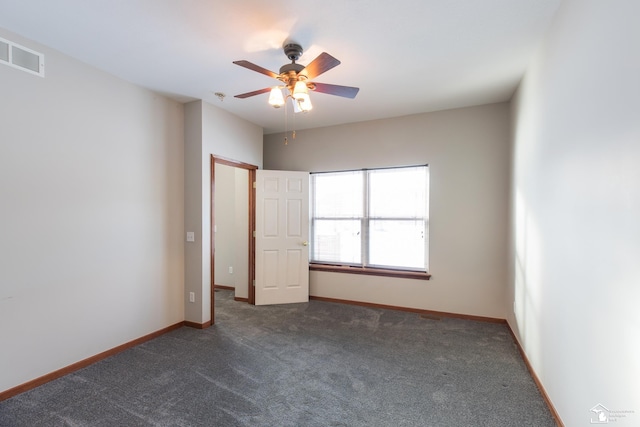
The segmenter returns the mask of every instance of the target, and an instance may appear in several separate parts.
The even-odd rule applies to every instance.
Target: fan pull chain
[[[285,100],[284,108],[285,110],[285,118],[284,141],[284,145],[288,145],[287,133],[288,131],[288,109],[286,99]]]
[[[293,122],[292,139],[295,139],[296,135],[296,130],[295,132],[296,124],[296,120],[295,118],[296,116],[294,111]],[[295,99],[294,102],[296,102]]]

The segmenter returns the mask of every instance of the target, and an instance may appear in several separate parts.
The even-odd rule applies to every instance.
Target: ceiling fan
[[[242,99],[265,93],[270,92],[269,104],[277,108],[285,104],[286,99],[290,97],[294,102],[294,112],[309,111],[312,107],[308,93],[312,91],[354,99],[360,88],[313,82],[311,80],[340,64],[340,61],[327,53],[323,52],[306,66],[296,63],[304,51],[300,45],[293,43],[284,45],[284,53],[292,62],[281,67],[278,74],[245,60],[235,61],[233,63],[276,79],[280,81],[283,85],[275,87],[270,87],[234,96]],[[287,89],[286,97],[282,95],[282,89]]]

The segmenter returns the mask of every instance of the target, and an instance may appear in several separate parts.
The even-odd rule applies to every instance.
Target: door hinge
[[[255,181],[253,183],[253,187],[254,189],[257,188],[257,185]]]
[[[253,234],[254,239],[256,236],[256,232],[254,229]]]
[[[253,279],[252,283],[255,288],[256,281],[254,280]]]

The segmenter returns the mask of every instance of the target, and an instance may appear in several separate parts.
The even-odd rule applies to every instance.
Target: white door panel
[[[309,297],[309,274],[308,270],[309,256],[308,248],[309,230],[309,176],[308,172],[274,171],[256,170],[256,267],[255,300],[256,305],[276,304],[307,302]]]

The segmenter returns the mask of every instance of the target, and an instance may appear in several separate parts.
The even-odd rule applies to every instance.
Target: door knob
[[[302,242],[303,247],[304,246],[308,246],[309,242],[307,241],[303,241],[305,242]]]

